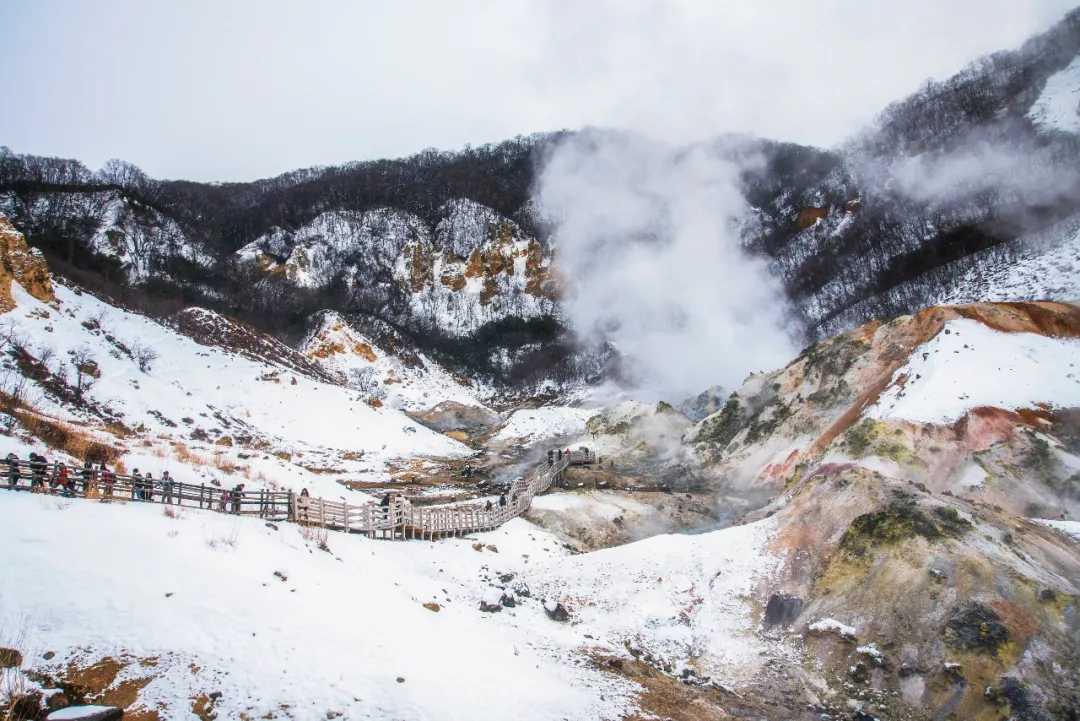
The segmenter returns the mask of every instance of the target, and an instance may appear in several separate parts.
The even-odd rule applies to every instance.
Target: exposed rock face
[[[0,312],[8,311],[15,306],[10,287],[12,282],[17,282],[32,296],[43,301],[54,301],[52,285],[47,265],[40,251],[28,246],[23,235],[14,228],[6,216],[0,214]]]
[[[173,316],[172,323],[177,330],[201,344],[220,348],[243,355],[254,360],[268,362],[288,368],[317,380],[335,382],[340,380],[293,348],[243,323],[203,308],[193,307],[182,310]]]
[[[478,203],[463,199],[447,203],[440,211],[442,218],[433,228],[412,213],[388,208],[365,211],[327,211],[297,229],[276,228],[236,252],[241,263],[251,263],[264,274],[282,276],[301,288],[324,289],[339,279],[361,306],[386,308],[385,318],[419,331],[436,330],[456,336],[471,334],[485,324],[509,317],[532,318],[554,313],[556,288],[550,269],[550,259],[539,242],[524,232],[515,222]]]
[[[1080,679],[1049,670],[1076,667],[1076,615],[1080,606],[1080,546],[1028,517],[1080,519],[1080,432],[1076,364],[1080,342],[1080,308],[1062,303],[1005,303],[931,308],[884,323],[876,321],[808,348],[784,369],[752,376],[716,411],[684,436],[699,451],[704,472],[722,493],[771,499],[744,520],[769,516],[779,529],[769,548],[784,559],[778,575],[761,586],[762,622],[803,634],[804,667],[822,668],[820,697],[830,709],[841,710],[848,699],[877,704],[878,718],[921,718],[916,712],[961,718],[994,717],[1006,703],[1015,715],[1033,718],[1063,717],[1080,702]],[[1029,396],[1002,394],[1002,385],[1027,385]],[[1038,371],[1024,371],[1023,359],[1033,359]],[[827,628],[851,629],[841,636],[820,631]],[[801,599],[798,610],[789,609],[785,599]],[[979,397],[1015,398],[990,404]]]

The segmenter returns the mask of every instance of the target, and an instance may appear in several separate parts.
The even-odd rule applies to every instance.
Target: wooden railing
[[[432,539],[494,529],[528,510],[535,496],[546,492],[559,481],[568,466],[594,462],[595,458],[587,451],[554,454],[529,476],[515,479],[506,492],[494,500],[434,506],[416,506],[402,495],[390,492],[378,503],[352,503],[270,490],[242,491],[125,474],[116,474],[106,470],[81,468],[39,461],[0,459],[0,488],[53,494],[66,497],[143,502],[204,509],[240,515],[251,515],[274,520],[287,520],[328,529],[366,534],[370,537]]]

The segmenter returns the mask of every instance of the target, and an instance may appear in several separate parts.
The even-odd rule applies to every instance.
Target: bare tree
[[[132,345],[132,352],[140,370],[144,373],[148,373],[159,356],[157,352],[151,347],[139,342],[137,342]]]
[[[81,346],[69,352],[70,360],[75,380],[75,390],[77,399],[81,401],[85,390],[100,376],[100,372],[90,350],[87,346]]]
[[[378,374],[374,367],[368,366],[361,368],[353,368],[348,371],[349,385],[364,395],[370,398],[379,398],[384,397],[385,393],[378,380]]]

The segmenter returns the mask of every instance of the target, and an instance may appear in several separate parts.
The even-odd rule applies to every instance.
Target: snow
[[[775,518],[695,536],[666,535],[594,553],[571,556],[555,536],[520,519],[474,538],[396,543],[331,532],[326,553],[291,523],[273,529],[260,521],[189,509],[172,519],[153,505],[93,502],[4,492],[0,500],[0,545],[21,562],[0,566],[0,626],[30,641],[23,654],[41,669],[90,664],[104,657],[135,659],[118,680],[153,675],[140,697],[142,705],[164,705],[163,719],[187,718],[183,703],[200,692],[221,691],[220,718],[258,717],[287,703],[302,717],[319,718],[334,710],[349,718],[504,719],[506,707],[488,702],[513,689],[515,719],[616,719],[630,713],[636,687],[620,676],[602,671],[588,660],[594,652],[625,658],[628,646],[679,669],[693,663],[700,671],[728,684],[748,679],[785,642],[758,637],[753,599],[780,565],[767,547],[775,532]],[[481,599],[495,605],[504,591],[524,585],[533,592],[496,614],[480,612]],[[547,617],[560,603],[569,610],[570,623],[557,623]],[[151,672],[136,662],[142,658],[158,659]],[[41,655],[50,649],[58,655],[49,662]],[[437,614],[421,604],[438,602]]]
[[[367,337],[353,328],[337,313],[325,312],[320,324],[305,341],[299,350],[329,371],[342,374],[348,383],[356,372],[372,374],[373,380],[385,396],[382,400],[388,407],[406,410],[426,410],[446,400],[464,405],[485,407],[480,399],[491,395],[494,389],[481,385],[467,385],[424,354],[416,352],[420,365],[408,365],[400,359],[381,350]]]
[[[241,262],[255,263],[266,272],[282,272],[292,283],[305,288],[326,288],[340,273],[351,289],[366,290],[386,285],[388,276],[407,301],[408,310],[394,319],[416,330],[432,328],[457,337],[474,332],[487,323],[508,317],[531,318],[556,313],[555,302],[527,289],[526,260],[531,250],[540,250],[536,240],[527,235],[517,224],[488,207],[460,198],[440,207],[441,219],[434,231],[417,215],[391,208],[357,211],[327,210],[294,230],[277,227],[238,250],[236,256]],[[468,257],[477,250],[500,255],[510,271],[466,276]],[[541,254],[540,269],[546,270],[551,259]],[[464,282],[464,287],[453,288],[454,279]]]
[[[1025,409],[1039,406],[1068,407],[1080,405],[1080,340],[1049,337],[1032,333],[1007,333],[994,330],[974,319],[949,320],[938,335],[915,350],[908,363],[896,371],[893,382],[868,413],[877,419],[904,419],[918,422],[943,423],[954,421],[976,407],[989,406],[1007,409]],[[902,385],[895,381],[906,375],[906,383]]]
[[[1013,244],[1017,250],[1016,256],[996,257],[992,251],[983,252],[984,260],[973,268],[958,269],[952,277],[949,289],[931,299],[931,304],[955,304],[975,302],[1055,299],[1063,300],[1080,298],[1080,218],[1072,217],[1047,229],[1018,238]]]
[[[1080,57],[1076,57],[1066,68],[1050,76],[1047,80],[1042,92],[1029,111],[1028,116],[1035,125],[1045,130],[1055,130],[1073,133],[1080,133],[1080,72]]]
[[[0,565],[0,628],[18,628],[33,647],[24,650],[41,667],[62,668],[75,659],[86,665],[106,656],[159,659],[151,672],[135,663],[119,677],[155,676],[139,697],[145,706],[165,705],[164,719],[187,719],[187,699],[212,690],[220,691],[219,718],[260,717],[288,703],[297,718],[323,718],[332,710],[352,719],[381,718],[502,720],[510,715],[523,720],[620,718],[628,712],[633,686],[622,678],[601,672],[576,653],[590,629],[557,624],[546,618],[539,599],[520,599],[519,605],[496,614],[480,613],[479,603],[504,571],[521,575],[545,562],[559,566],[566,552],[551,536],[519,519],[478,538],[499,552],[472,550],[474,539],[397,543],[331,533],[328,554],[303,541],[299,528],[288,523],[275,532],[256,519],[239,518],[188,509],[177,519],[167,518],[154,506],[92,503],[5,492],[0,500],[0,545],[20,562]],[[431,600],[441,604],[437,614],[420,605]],[[51,662],[40,660],[47,649],[58,653]],[[512,692],[513,713],[501,702]]]
[[[749,601],[758,585],[768,581],[780,562],[766,547],[776,528],[774,518],[699,535],[661,535],[626,545],[562,559],[528,578],[533,594],[548,599],[560,599],[574,621],[598,638],[617,646],[630,645],[677,667],[694,659],[702,672],[728,684],[747,679],[764,659],[769,643],[756,634]]]
[[[819,633],[826,633],[833,632],[847,638],[855,638],[857,633],[855,628],[832,618],[824,618],[809,624],[808,631]]]
[[[519,410],[512,413],[508,421],[499,431],[493,439],[495,441],[509,441],[534,442],[538,440],[584,434],[585,425],[589,418],[596,414],[596,409],[591,409],[561,406],[546,406],[540,408]]]
[[[1080,521],[1073,521],[1046,519],[1030,519],[1036,522],[1060,531],[1068,535],[1077,540],[1080,540]]]
[[[83,706],[73,706],[51,712],[47,717],[48,721],[75,721],[89,717],[97,713],[113,710],[114,707],[93,705],[85,705]]]
[[[332,475],[304,470],[301,466],[341,469],[342,475],[375,474],[382,478],[387,460],[417,456],[465,456],[472,450],[413,421],[401,412],[389,408],[373,409],[354,391],[280,367],[202,345],[149,318],[111,306],[91,295],[55,282],[57,309],[30,297],[17,283],[12,289],[18,307],[0,316],[0,328],[11,328],[36,357],[44,348],[54,352],[54,370],[75,348],[89,348],[102,373],[86,396],[118,416],[128,428],[136,429],[151,445],[130,449],[128,465],[157,473],[182,461],[172,457],[175,443],[184,443],[199,455],[218,457],[250,468],[253,482],[271,481],[290,487],[308,486],[314,494],[339,495],[343,490]],[[38,391],[32,405],[45,414],[83,426],[94,419]],[[290,461],[266,452],[247,452],[248,460],[240,460],[241,444],[228,448],[213,442],[223,436],[252,438]],[[146,373],[129,354],[139,344],[154,349],[159,356]],[[191,436],[198,427],[210,436],[203,446]],[[0,435],[0,451],[6,454],[15,440]]]
[[[884,656],[874,643],[871,643],[859,646],[855,649],[857,653],[868,656],[876,663],[880,665],[884,662]]]

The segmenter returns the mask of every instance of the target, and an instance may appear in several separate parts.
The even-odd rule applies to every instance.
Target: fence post
[[[288,504],[287,517],[288,521],[292,522],[296,521],[294,492],[290,489],[288,492]]]

